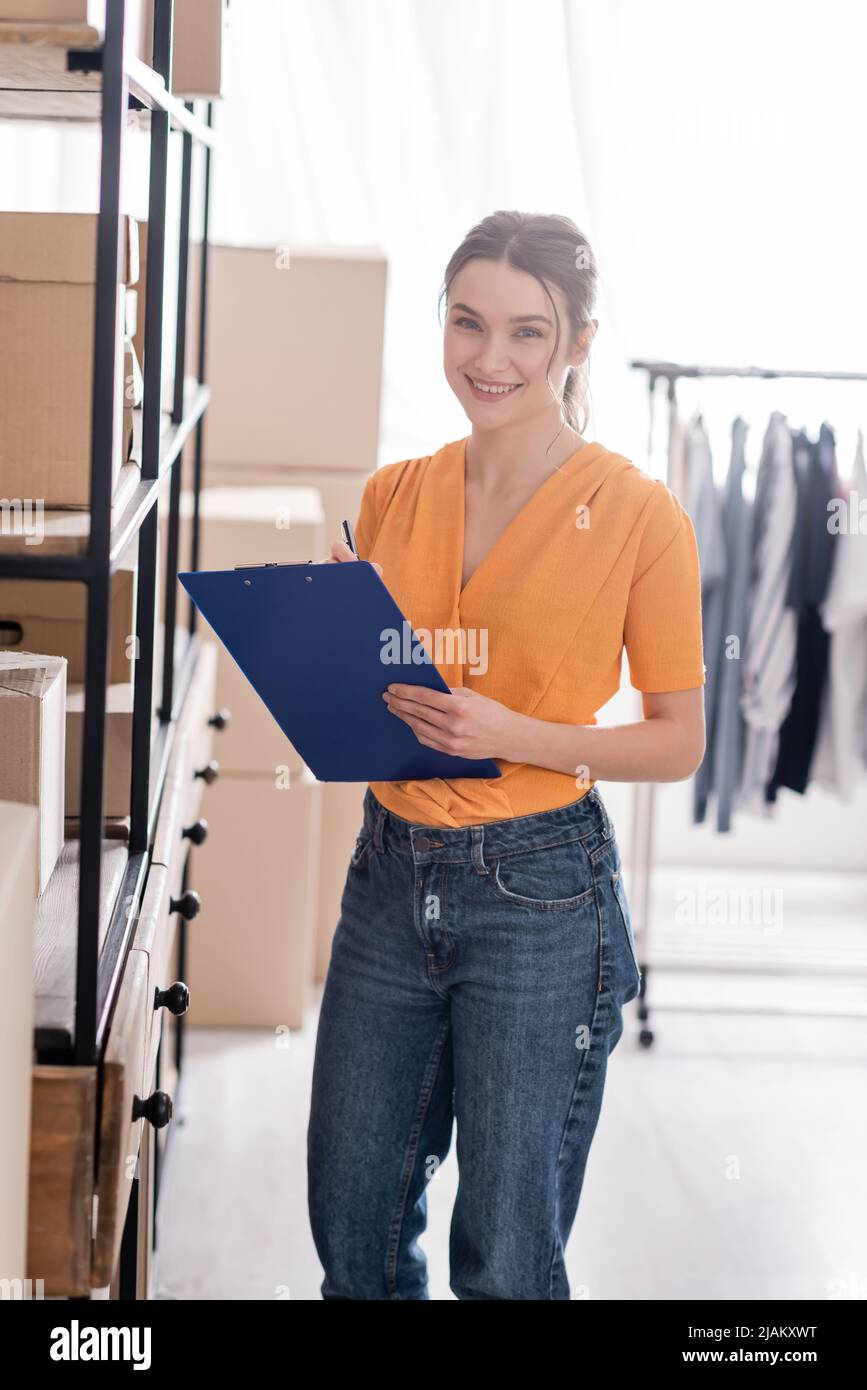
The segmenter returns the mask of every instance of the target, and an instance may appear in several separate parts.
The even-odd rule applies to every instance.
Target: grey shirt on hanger
[[[722,526],[720,493],[714,481],[710,443],[701,416],[694,416],[687,427],[685,439],[687,490],[686,507],[693,524],[700,559],[704,658],[706,670],[705,699],[706,753],[693,779],[693,818],[696,823],[704,820],[711,783],[712,765],[711,751],[717,704],[717,691],[725,589],[726,561],[725,543]]]
[[[748,602],[748,622],[741,702],[746,727],[743,769],[735,805],[767,817],[773,806],[765,800],[764,791],[776,760],[779,730],[790,706],[795,684],[797,624],[794,611],[786,606],[798,498],[791,434],[785,414],[773,411],[765,433],[756,486],[753,523],[752,569]]]
[[[744,722],[741,706],[742,678],[748,616],[748,597],[752,558],[752,535],[753,501],[744,495],[745,445],[748,425],[738,416],[732,424],[732,451],[725,491],[723,522],[727,560],[722,643],[718,656],[720,667],[717,698],[718,706],[714,730],[712,783],[717,797],[717,830],[724,832],[731,830],[731,813],[741,774],[744,745]]]

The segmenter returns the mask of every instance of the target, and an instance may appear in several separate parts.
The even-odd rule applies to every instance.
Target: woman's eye
[[[462,317],[453,321],[455,326],[463,327],[465,326],[477,329],[479,328],[477,321],[467,317]],[[521,336],[527,334],[535,338],[541,338],[542,334],[537,330],[529,326],[525,326],[518,330],[517,336]]]

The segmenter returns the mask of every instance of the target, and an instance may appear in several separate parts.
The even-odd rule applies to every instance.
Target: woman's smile
[[[502,400],[514,394],[524,383],[501,382],[503,383],[489,381],[483,378],[471,376],[465,372],[465,377],[469,384],[473,395],[477,399],[488,402]]]

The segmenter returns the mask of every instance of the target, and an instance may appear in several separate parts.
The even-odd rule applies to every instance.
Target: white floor
[[[604,1103],[566,1261],[574,1299],[867,1299],[867,1019],[809,1017],[811,1006],[867,1013],[867,983],[863,960],[867,937],[862,894],[842,896],[824,921],[815,903],[828,901],[827,885],[813,877],[812,884],[790,882],[786,896],[787,930],[776,943],[769,933],[761,954],[788,969],[803,969],[802,932],[844,967],[844,979],[822,973],[819,954],[810,962],[812,978],[784,974],[744,977],[725,973],[713,946],[707,975],[682,973],[683,952],[667,930],[650,947],[654,1043],[640,1047],[635,1003],[628,1005],[625,1032],[610,1061]],[[319,1299],[320,1270],[307,1223],[305,1155],[307,1108],[316,1019],[312,1008],[306,1027],[286,1042],[263,1031],[188,1029],[184,1084],[175,1112],[159,1212],[155,1296],[176,1299]],[[448,1299],[448,1227],[458,1178],[453,1151],[429,1189],[430,1221],[426,1239],[432,1299]],[[770,1014],[736,1012],[747,999],[783,1011]],[[664,878],[655,886],[655,901],[671,900]],[[709,1001],[736,1011],[708,1012]],[[840,906],[853,901],[849,917]]]

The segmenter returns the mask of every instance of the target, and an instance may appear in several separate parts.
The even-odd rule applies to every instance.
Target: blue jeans
[[[412,823],[385,809],[368,786],[364,799],[364,819],[349,864],[318,1023],[308,1135],[308,1204],[313,1237],[325,1274],[320,1290],[325,1299],[423,1300],[429,1298],[426,1259],[417,1242],[426,1225],[428,1183],[449,1151],[455,1119],[459,1186],[450,1226],[450,1286],[458,1300],[570,1299],[563,1252],[575,1217],[589,1149],[599,1116],[608,1057],[623,1031],[622,1006],[637,996],[641,981],[613,825],[595,786],[578,801],[551,811],[460,828],[439,828]]]

